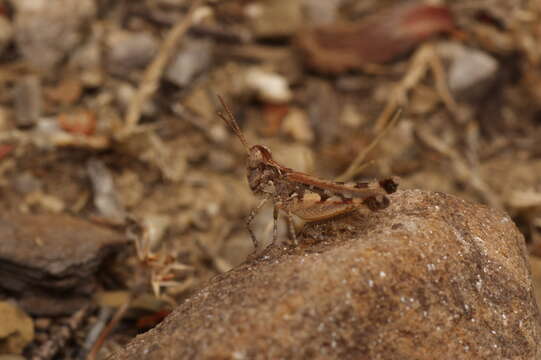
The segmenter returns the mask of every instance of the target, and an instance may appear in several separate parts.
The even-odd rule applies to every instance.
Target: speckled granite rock
[[[157,328],[137,337],[112,359],[432,359],[540,359],[541,319],[536,305],[523,238],[507,215],[442,193],[400,191],[391,196],[392,204],[387,210],[373,214],[358,214],[305,226],[299,247],[272,246],[264,255],[214,279],[179,307]]]

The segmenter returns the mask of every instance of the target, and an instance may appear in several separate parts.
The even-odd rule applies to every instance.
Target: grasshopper
[[[381,210],[389,206],[390,202],[386,195],[393,193],[397,190],[398,182],[396,177],[386,178],[378,181],[345,183],[323,179],[291,169],[280,164],[273,159],[270,149],[263,145],[249,145],[240,128],[231,110],[220,95],[220,101],[226,113],[218,112],[218,116],[229,126],[240,140],[248,154],[247,169],[248,184],[253,193],[263,199],[251,212],[246,221],[246,225],[257,253],[258,243],[251,226],[253,220],[263,205],[269,201],[273,202],[273,244],[276,240],[279,211],[285,212],[290,236],[296,246],[297,242],[293,219],[293,214],[307,222],[313,222],[332,218],[342,214],[353,212],[362,207],[375,211]]]

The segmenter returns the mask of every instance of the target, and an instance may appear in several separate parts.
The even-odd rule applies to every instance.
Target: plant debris
[[[446,7],[426,5],[414,3],[406,3],[384,10],[358,22],[326,25],[300,33],[297,39],[298,47],[303,51],[305,60],[312,68],[325,73],[339,73],[354,69],[363,69],[363,65],[384,63],[392,60],[410,50],[427,39],[440,33],[452,31],[455,27],[451,13]]]

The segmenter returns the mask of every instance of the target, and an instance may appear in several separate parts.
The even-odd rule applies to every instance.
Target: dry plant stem
[[[137,126],[141,113],[143,107],[146,102],[154,93],[157,90],[160,79],[164,71],[166,66],[177,47],[179,40],[182,38],[193,23],[195,10],[201,5],[202,0],[194,0],[188,12],[181,21],[176,24],[168,33],[165,38],[158,53],[150,65],[146,69],[138,89],[130,103],[128,108],[124,126],[119,135],[121,139],[131,134]]]
[[[112,332],[119,322],[124,316],[129,308],[132,299],[130,299],[119,307],[111,320],[107,326],[103,329],[86,358],[86,360],[95,360],[98,352],[101,347],[110,333]]]
[[[454,171],[458,178],[467,183],[474,189],[479,192],[484,199],[493,207],[500,209],[504,208],[503,207],[501,199],[494,193],[477,172],[475,172],[459,154],[451,147],[446,144],[424,128],[422,128],[417,131],[419,137],[427,146],[445,156],[450,160]]]
[[[109,307],[102,307],[99,312],[96,322],[88,332],[83,346],[82,346],[77,357],[78,360],[82,360],[86,358],[87,354],[95,343],[98,337],[101,333],[103,329],[107,324],[108,321],[112,314],[113,308]]]
[[[88,304],[76,312],[69,318],[68,322],[45,343],[38,349],[31,359],[34,360],[45,360],[52,359],[73,335],[76,330],[80,327],[90,310],[90,306]]]
[[[400,82],[393,91],[383,111],[376,121],[375,131],[380,132],[385,128],[391,116],[399,106],[406,106],[408,92],[416,86],[426,74],[427,70],[430,68],[434,75],[437,92],[445,105],[455,116],[458,114],[457,105],[450,92],[447,86],[445,72],[443,65],[433,45],[428,43],[419,48],[414,55],[408,70]]]
[[[417,50],[414,55],[407,72],[393,91],[383,111],[376,121],[375,129],[376,133],[382,131],[385,127],[392,114],[399,105],[406,105],[407,93],[425,76],[428,66],[427,57],[431,51],[427,44]]]
[[[173,255],[162,249],[159,253],[154,253],[151,248],[151,243],[149,229],[148,227],[137,223],[137,220],[128,218],[129,224],[127,235],[134,243],[137,257],[139,261],[138,272],[135,278],[141,283],[133,287],[132,291],[133,295],[144,291],[148,288],[144,284],[146,278],[150,277],[150,285],[155,296],[159,299],[161,287],[168,287],[178,285],[182,283],[173,280],[175,271],[182,271],[191,269],[191,267],[183,264],[178,263]]]
[[[433,74],[434,75],[436,90],[442,101],[447,108],[454,116],[458,118],[459,114],[458,110],[458,106],[449,89],[447,85],[447,78],[444,66],[440,58],[432,45],[431,48],[431,53],[427,59]]]
[[[220,244],[217,248],[212,248],[204,241],[199,237],[195,237],[195,242],[198,247],[211,261],[213,268],[219,273],[224,273],[232,269],[233,267],[230,263],[219,254],[221,246],[224,242],[224,240],[228,235],[231,232],[232,226],[225,223],[219,223],[220,229],[221,229],[215,239],[215,243]]]
[[[387,124],[385,128],[380,131],[374,140],[357,155],[357,156],[343,174],[342,174],[335,179],[338,181],[347,181],[352,179],[361,172],[364,168],[363,162],[366,157],[375,147],[387,133],[389,129],[393,128],[398,121],[401,115],[402,109],[398,108],[395,112],[391,120]]]
[[[529,208],[539,208],[539,224],[534,226],[541,226],[541,192],[538,192],[532,189],[524,189],[522,190],[516,190],[512,192],[508,202],[510,206],[518,210],[523,210]]]

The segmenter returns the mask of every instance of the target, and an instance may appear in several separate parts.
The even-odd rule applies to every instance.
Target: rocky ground
[[[483,319],[482,325],[463,326],[461,349],[478,347],[472,358],[534,358],[540,329],[526,261],[521,262],[526,248],[539,304],[541,300],[541,50],[541,7],[537,1],[470,0],[430,2],[327,0],[119,0],[0,0],[0,327],[0,352],[31,359],[103,359],[122,350],[133,337],[154,327],[178,305],[183,304],[150,337],[177,320],[193,324],[167,333],[164,342],[186,333],[205,309],[231,314],[231,325],[241,322],[247,299],[235,295],[227,283],[247,276],[246,267],[260,268],[244,283],[235,284],[234,293],[251,294],[272,265],[270,259],[285,263],[276,279],[291,279],[291,289],[303,288],[312,296],[328,293],[327,303],[314,305],[312,316],[294,317],[303,297],[280,298],[285,281],[264,289],[267,302],[251,307],[255,319],[267,319],[270,307],[294,316],[289,323],[275,319],[272,330],[254,325],[256,331],[281,333],[284,337],[260,344],[280,351],[294,340],[293,329],[305,329],[329,314],[329,307],[350,291],[357,291],[352,307],[374,306],[383,297],[396,324],[384,329],[390,337],[421,320],[423,310],[416,292],[412,304],[401,302],[400,295],[431,286],[444,292],[453,305],[448,309],[426,307],[431,322],[444,330],[432,340],[455,337],[457,329],[442,318],[459,314],[459,322]],[[364,213],[306,227],[300,238],[305,240],[297,250],[275,243],[265,261],[249,258],[253,248],[243,222],[257,202],[245,180],[246,155],[242,145],[215,113],[221,109],[218,94],[229,104],[249,142],[266,144],[283,165],[329,179],[360,180],[399,175],[401,189],[423,189],[392,194],[390,208],[379,214]],[[361,280],[388,274],[376,294],[370,285],[338,281],[341,275],[327,276],[317,253],[347,265],[354,253],[373,266],[357,268]],[[328,320],[322,323],[345,330],[334,345],[311,333],[299,330],[308,351],[326,348],[333,357],[349,354],[356,335],[367,331]],[[429,258],[408,263],[403,254],[420,256],[414,245],[421,240],[449,244],[461,237],[448,238],[451,227],[463,235],[462,252],[474,259],[473,251],[491,264],[471,268],[457,259],[452,246],[421,247]],[[444,268],[472,279],[482,275],[487,294],[457,278],[433,275],[440,270],[430,257],[446,257]],[[253,223],[258,240],[271,239],[272,207],[265,207]],[[397,337],[400,354],[414,355],[417,334]],[[436,237],[412,231],[412,224],[424,227],[430,216],[438,217]],[[205,322],[209,330],[185,341],[214,338],[224,319]],[[412,194],[438,203],[439,209],[406,204]],[[485,343],[477,343],[467,332],[488,331]],[[407,267],[412,275],[402,289],[395,284]],[[249,340],[239,335],[215,354],[232,354],[227,345]],[[302,281],[309,269],[315,270],[316,283]],[[458,221],[459,206],[467,206],[469,217]],[[201,294],[207,290],[213,306],[201,304]],[[494,210],[461,203],[457,198],[487,205]],[[286,239],[286,223],[279,222],[279,239]],[[518,315],[505,310],[510,303],[524,310]],[[346,240],[339,236],[364,224]],[[382,354],[373,342],[363,349]],[[458,351],[450,345],[447,349],[432,347],[429,351]],[[297,263],[306,252],[307,269]],[[411,226],[394,230],[392,221]],[[368,225],[382,221],[380,233]],[[460,302],[450,294],[462,289]],[[445,298],[428,296],[435,304]]]

